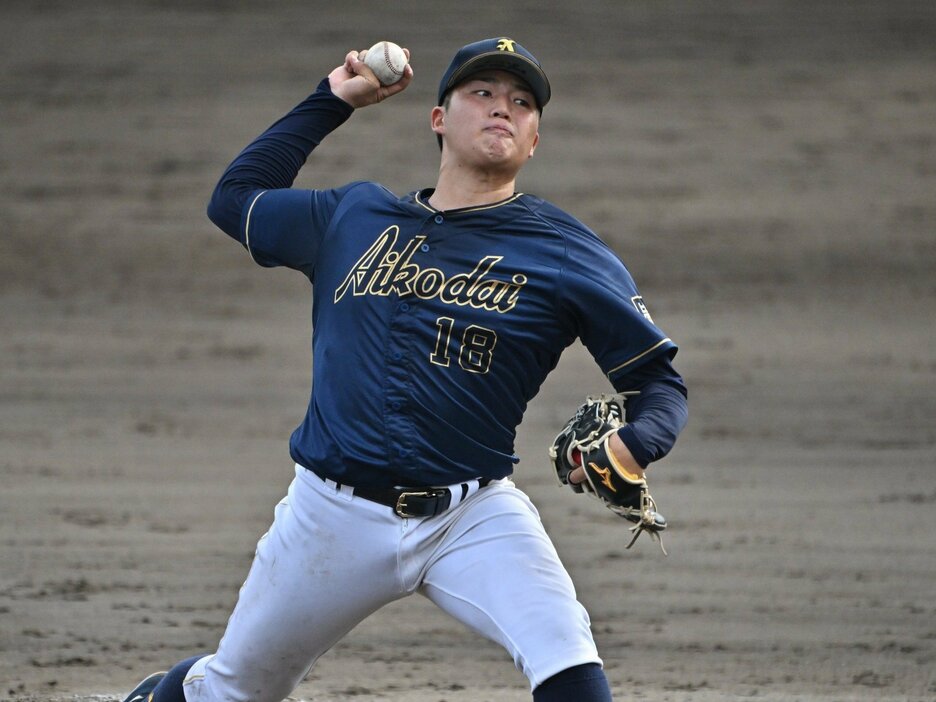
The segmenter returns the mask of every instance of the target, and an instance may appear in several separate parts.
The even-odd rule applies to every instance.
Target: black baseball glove
[[[666,520],[656,509],[655,503],[648,491],[646,479],[626,468],[614,456],[610,448],[610,439],[624,423],[624,404],[629,394],[590,396],[555,438],[548,452],[561,484],[570,486],[573,491],[588,494],[598,499],[613,512],[634,524],[631,530],[634,534],[627,548],[631,547],[642,532],[646,531],[659,543],[665,555],[661,534],[666,528]],[[570,482],[569,475],[580,466],[584,468],[586,479],[579,483]]]

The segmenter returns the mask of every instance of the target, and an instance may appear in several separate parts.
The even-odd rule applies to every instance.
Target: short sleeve
[[[577,238],[571,243],[561,277],[560,296],[565,313],[573,316],[577,334],[605,374],[612,380],[627,373],[660,354],[674,355],[677,347],[669,337],[654,323],[630,273],[620,259],[600,240],[592,235]]]
[[[242,218],[243,240],[253,260],[265,267],[284,266],[303,272],[312,280],[320,245],[331,217],[341,198],[341,190],[322,190],[279,189],[258,191],[248,198]]]

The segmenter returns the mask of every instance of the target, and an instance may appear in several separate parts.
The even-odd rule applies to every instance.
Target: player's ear
[[[430,124],[433,132],[440,136],[444,134],[444,125],[445,109],[441,106],[437,106],[432,109],[430,116]]]
[[[535,136],[529,152],[528,158],[532,158],[539,141],[539,133],[537,132]]]

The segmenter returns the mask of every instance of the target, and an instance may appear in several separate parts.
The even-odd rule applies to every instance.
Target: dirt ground
[[[388,37],[412,48],[416,83],[393,102],[356,114],[314,154],[298,185],[332,186],[354,179],[377,179],[400,193],[434,184],[438,153],[427,123],[437,81],[455,47],[486,36],[512,35],[538,54],[553,82],[554,98],[545,111],[540,147],[520,185],[574,213],[608,240],[631,268],[656,320],[682,347],[676,362],[690,386],[691,421],[674,452],[650,473],[654,494],[671,523],[667,559],[647,539],[625,552],[627,532],[609,512],[556,486],[544,453],[551,436],[587,393],[608,387],[580,346],[572,347],[532,405],[519,433],[517,483],[534,498],[589,611],[617,700],[701,702],[730,699],[890,702],[936,700],[936,27],[936,3],[922,1],[598,1],[548,7],[526,0],[510,4],[413,0],[379,11],[377,3],[4,0],[0,13],[0,700],[109,700],[120,699],[141,676],[216,645],[259,537],[292,476],[286,441],[308,398],[310,303],[307,283],[298,274],[261,269],[204,217],[204,205],[222,169],[250,139],[297,102],[351,49]],[[529,699],[526,683],[505,654],[415,597],[378,612],[324,658],[294,696],[306,700],[455,702]]]

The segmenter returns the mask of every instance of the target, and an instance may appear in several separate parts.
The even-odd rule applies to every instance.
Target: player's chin
[[[503,158],[491,157],[485,161],[484,168],[490,175],[494,175],[499,179],[515,179],[526,161],[522,162],[515,158]]]
[[[516,142],[512,137],[507,137],[495,136],[494,138],[486,140],[482,149],[484,156],[491,165],[501,165],[507,168],[514,167],[518,167],[524,163],[526,159],[521,157],[520,151]]]

